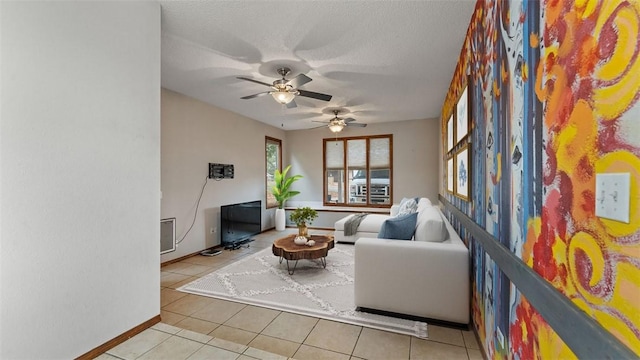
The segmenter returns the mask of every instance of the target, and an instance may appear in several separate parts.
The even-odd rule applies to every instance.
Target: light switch
[[[599,217],[629,223],[630,183],[630,173],[601,173],[596,175],[596,195],[595,214]]]

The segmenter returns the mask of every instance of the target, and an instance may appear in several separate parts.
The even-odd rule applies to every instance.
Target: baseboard
[[[164,262],[161,263],[161,267],[163,267],[189,258],[200,254],[202,251],[210,249],[217,250],[223,250],[224,246],[220,244],[215,246],[185,255],[174,259],[168,260]],[[272,228],[268,228],[262,231],[261,230],[261,234],[268,231],[276,229],[273,226]],[[334,229],[329,229],[332,230]]]
[[[163,267],[186,259],[197,255],[200,255],[200,252],[205,251],[203,250],[214,249],[220,250],[224,247],[221,245],[217,245],[210,248],[205,249],[192,253],[174,259],[168,260],[162,263],[161,262],[161,267]]]
[[[86,360],[93,359],[134,336],[151,327],[161,321],[161,315],[156,315],[156,316],[135,327],[116,337],[80,356],[75,359],[80,360]]]
[[[374,309],[362,307],[357,307],[355,311],[360,311],[374,314],[387,316],[399,318],[408,320],[424,322],[428,324],[443,326],[463,330],[469,330],[469,324],[464,324],[446,321],[404,314]]]

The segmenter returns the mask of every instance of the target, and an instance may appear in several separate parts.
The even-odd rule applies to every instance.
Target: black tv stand
[[[236,250],[242,247],[244,246],[242,245],[247,245],[248,248],[250,245],[249,243],[254,241],[254,239],[247,239],[245,240],[239,241],[225,245],[224,248],[226,250]]]

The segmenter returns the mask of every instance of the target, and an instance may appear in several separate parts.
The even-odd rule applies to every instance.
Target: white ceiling
[[[311,128],[320,125],[311,121],[329,121],[333,116],[330,110],[344,107],[357,122],[370,123],[433,118],[438,117],[451,80],[475,3],[471,0],[375,1],[238,1],[160,1],[162,9],[162,86],[208,103],[287,130]],[[302,73],[314,79],[299,89],[334,95],[329,102],[297,96],[295,109],[283,108],[269,95],[243,101],[240,97],[270,90],[265,86],[237,79],[243,75],[269,84],[279,78],[275,69],[284,65],[293,69],[288,79]]]

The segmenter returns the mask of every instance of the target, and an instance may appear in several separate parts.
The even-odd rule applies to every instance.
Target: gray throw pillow
[[[410,214],[400,215],[385,220],[381,227],[378,238],[388,239],[411,240],[415,231],[418,213],[415,212]]]
[[[404,215],[417,212],[418,204],[415,198],[403,198],[401,201],[398,211],[397,216]]]

